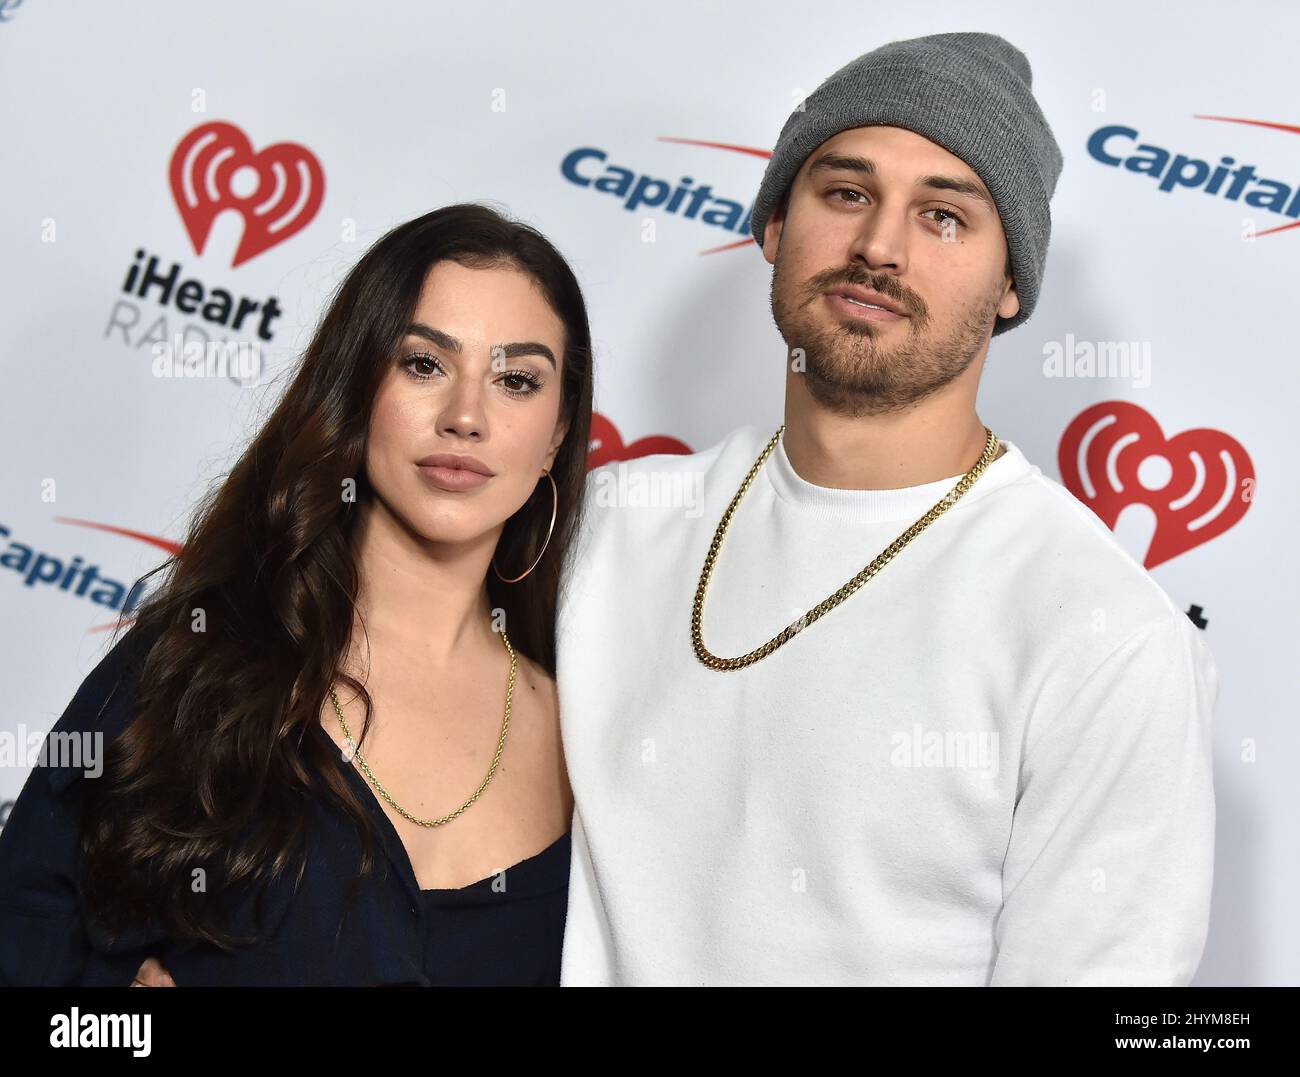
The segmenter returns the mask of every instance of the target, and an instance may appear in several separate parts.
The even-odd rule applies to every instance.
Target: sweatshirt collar
[[[966,472],[930,482],[903,488],[874,490],[842,489],[819,486],[806,481],[795,470],[786,453],[783,433],[761,471],[780,500],[812,515],[854,522],[915,521],[950,491]],[[967,492],[949,511],[955,511],[1036,470],[1016,445],[1005,439],[1000,439],[1007,451],[990,464]]]

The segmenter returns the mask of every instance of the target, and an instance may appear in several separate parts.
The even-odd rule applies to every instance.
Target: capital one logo
[[[243,219],[243,233],[231,263],[232,269],[291,237],[309,224],[323,203],[324,173],[317,158],[307,147],[291,142],[278,142],[255,152],[245,133],[231,122],[213,121],[192,129],[178,144],[170,160],[169,177],[173,196],[196,254],[202,254],[217,215],[233,209]]]
[[[1143,563],[1148,570],[1222,534],[1242,519],[1252,503],[1255,481],[1254,467],[1242,444],[1219,429],[1196,428],[1166,438],[1155,418],[1140,406],[1124,401],[1106,401],[1086,409],[1071,422],[1062,436],[1057,460],[1064,485],[1113,530],[1123,509],[1131,505],[1147,505],[1155,515],[1156,528]]]

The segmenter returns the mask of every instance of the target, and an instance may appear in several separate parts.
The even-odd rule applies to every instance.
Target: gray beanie
[[[983,180],[996,203],[1007,240],[1020,310],[1014,318],[996,320],[994,336],[1027,320],[1039,295],[1051,230],[1049,202],[1063,164],[1061,152],[1031,91],[1032,72],[1026,56],[1001,37],[990,33],[962,32],[933,35],[889,43],[857,58],[827,78],[785,122],[765,172],[753,209],[751,231],[761,247],[766,223],[805,160],[823,142],[845,129],[883,124],[910,129],[959,157]]]

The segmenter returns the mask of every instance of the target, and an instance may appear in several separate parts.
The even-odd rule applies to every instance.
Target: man
[[[1095,516],[1007,441],[990,436],[974,407],[990,338],[1027,320],[1039,296],[1061,154],[1032,95],[1028,60],[999,36],[957,32],[892,43],[853,61],[826,81],[785,123],[756,199],[752,233],[773,268],[772,313],[789,348],[783,429],[746,427],[694,456],[652,456],[591,473],[591,514],[561,603],[558,679],[565,750],[576,801],[564,984],[857,984],[1010,985],[1187,984],[1206,940],[1215,838],[1210,732],[1218,675],[1198,631]],[[620,467],[660,485],[702,477],[703,507],[608,505],[609,472]]]

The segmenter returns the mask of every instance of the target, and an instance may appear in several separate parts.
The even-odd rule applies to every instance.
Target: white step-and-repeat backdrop
[[[994,340],[981,389],[980,416],[1093,509],[1206,633],[1223,678],[1216,728],[1218,832],[1213,924],[1197,984],[1300,983],[1297,826],[1298,493],[1294,444],[1300,400],[1300,91],[1295,69],[1300,12],[1293,4],[1018,4],[847,5],[840,3],[493,4],[270,2],[185,3],[0,0],[0,96],[4,101],[0,292],[4,392],[0,393],[0,675],[8,692],[0,721],[0,822],[28,774],[27,745],[49,729],[105,646],[107,629],[141,600],[132,583],[171,551],[200,494],[228,468],[279,388],[340,276],[390,226],[452,201],[486,201],[541,228],[571,261],[587,294],[598,357],[594,461],[710,446],[738,424],[781,422],[784,347],[768,311],[770,268],[749,238],[748,217],[767,154],[791,108],[842,63],[889,40],[957,29],[1001,33],[1030,57],[1036,93],[1065,154],[1043,296],[1029,323]],[[265,368],[260,377],[184,378],[154,368],[154,343],[258,340]],[[240,169],[226,191],[195,184],[185,168],[195,146],[216,143],[252,161],[278,156],[289,188],[259,190],[256,168]],[[1141,439],[1151,452],[1134,485],[1077,465],[1096,438],[1113,445]],[[1171,488],[1190,463],[1195,487]]]

